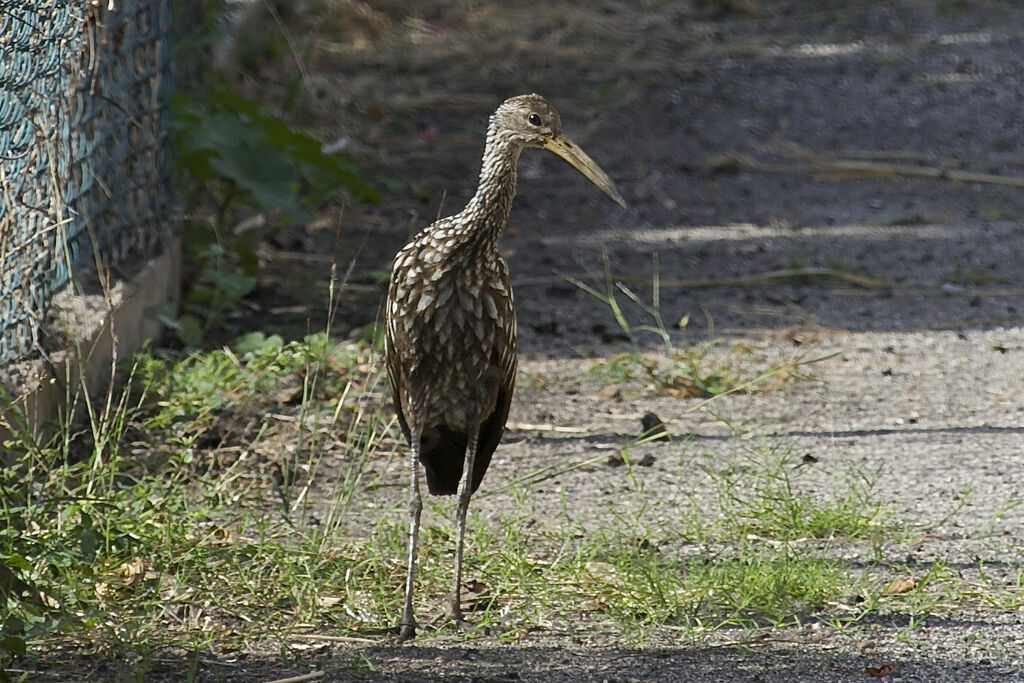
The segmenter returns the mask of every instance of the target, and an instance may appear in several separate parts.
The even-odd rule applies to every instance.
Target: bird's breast
[[[396,359],[406,380],[401,383],[408,393],[404,400],[409,410],[420,416],[427,425],[440,420],[454,427],[461,427],[477,422],[493,410],[500,388],[511,382],[515,367],[516,335],[511,289],[504,261],[496,256],[491,262],[449,267],[441,261],[434,265],[422,260],[403,269],[403,277],[393,279],[388,306],[389,335],[395,340]]]

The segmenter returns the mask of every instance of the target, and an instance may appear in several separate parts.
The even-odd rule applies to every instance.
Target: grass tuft
[[[169,647],[204,652],[251,648],[255,642],[283,647],[299,637],[332,632],[373,639],[389,633],[400,610],[407,533],[393,419],[386,408],[374,348],[314,334],[298,342],[252,334],[230,347],[182,356],[146,350],[121,371],[126,383],[86,410],[82,421],[61,423],[55,438],[41,444],[24,433],[7,445],[19,455],[3,473],[4,494],[0,511],[0,579],[9,605],[2,625],[7,651],[46,652],[57,641],[133,664],[139,673]],[[911,574],[912,568],[889,566],[881,554],[864,569],[837,558],[836,545],[869,541],[874,548],[903,533],[877,501],[874,475],[853,471],[839,487],[825,489],[800,450],[754,426],[727,424],[731,434],[720,452],[694,453],[690,439],[667,445],[658,459],[678,458],[681,488],[662,501],[645,483],[645,468],[624,467],[615,499],[582,518],[560,480],[607,457],[539,469],[508,485],[483,490],[470,514],[466,551],[465,610],[477,628],[457,633],[442,613],[451,573],[452,501],[431,499],[421,532],[416,598],[425,640],[437,635],[471,640],[486,635],[513,642],[539,630],[609,629],[632,643],[669,630],[695,639],[719,629],[778,627],[813,620],[840,626],[874,612],[900,610],[920,618],[957,600],[1008,607],[1021,605],[1021,590],[980,576],[970,587],[937,564],[906,592],[894,592],[892,579]],[[533,492],[542,480],[557,490],[540,497]]]
[[[870,538],[882,532],[893,533],[897,530],[873,495],[876,476],[857,471],[848,474],[846,486],[837,492],[829,492],[815,496],[800,485],[801,468],[805,462],[805,456],[798,453],[788,444],[761,439],[753,446],[742,449],[738,457],[725,468],[719,469],[704,468],[717,489],[723,528],[721,532],[734,537],[754,536],[786,541],[800,539],[859,539]]]

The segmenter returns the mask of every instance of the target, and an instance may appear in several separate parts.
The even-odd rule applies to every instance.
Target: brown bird
[[[436,495],[458,494],[456,521],[457,532],[454,585],[449,613],[457,623],[462,621],[461,604],[462,553],[467,509],[472,494],[477,490],[503,433],[511,400],[517,364],[516,320],[506,262],[498,252],[497,242],[505,227],[516,190],[517,162],[523,147],[545,148],[567,161],[624,208],[626,204],[607,176],[582,150],[562,134],[559,113],[541,97],[534,94],[508,98],[490,117],[478,189],[462,212],[435,222],[417,234],[395,257],[386,302],[386,363],[399,423],[410,446],[410,522],[404,608],[399,625],[399,641],[414,637],[416,625],[412,604],[414,573],[421,508],[418,462],[424,465],[429,493]]]

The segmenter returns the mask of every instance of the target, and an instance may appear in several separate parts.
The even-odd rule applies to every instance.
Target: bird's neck
[[[488,132],[478,188],[462,213],[468,218],[465,224],[473,227],[465,237],[479,247],[494,247],[505,227],[516,191],[517,163],[522,147],[520,143],[500,135],[492,124]]]

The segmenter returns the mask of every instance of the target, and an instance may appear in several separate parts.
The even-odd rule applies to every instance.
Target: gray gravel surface
[[[805,491],[826,496],[859,474],[871,477],[873,495],[905,528],[922,530],[876,548],[861,542],[830,547],[836,557],[867,566],[875,556],[913,572],[941,560],[966,583],[987,581],[986,590],[931,611],[921,623],[884,611],[839,631],[816,623],[755,633],[718,633],[694,643],[665,630],[636,648],[591,625],[560,624],[511,645],[482,635],[468,644],[431,636],[404,647],[378,643],[318,644],[294,652],[302,662],[282,666],[277,653],[242,656],[209,668],[211,679],[253,680],[323,668],[326,680],[625,681],[873,681],[864,667],[899,666],[885,681],[1024,681],[1024,416],[1024,190],[992,183],[826,172],[803,167],[771,172],[736,163],[740,154],[767,164],[802,164],[800,155],[1024,177],[1024,3],[1010,1],[902,0],[895,2],[728,2],[596,4],[560,10],[534,36],[510,25],[507,63],[473,40],[470,10],[411,20],[393,33],[408,57],[405,71],[372,53],[345,75],[346,87],[385,112],[353,149],[382,148],[399,160],[384,172],[446,193],[446,210],[455,209],[472,193],[486,115],[503,96],[538,89],[560,107],[565,128],[615,180],[632,208],[621,211],[558,160],[527,151],[521,160],[519,194],[504,244],[516,290],[522,356],[521,379],[543,375],[544,386],[521,380],[511,415],[513,428],[496,454],[483,489],[495,489],[546,464],[579,462],[614,451],[637,432],[644,411],[661,415],[678,439],[636,448],[636,456],[654,455],[653,466],[634,470],[660,515],[703,494],[702,465],[734,463],[758,438],[815,458],[798,479]],[[741,361],[754,369],[806,347],[811,356],[833,354],[782,390],[727,397],[696,411],[692,402],[640,392],[638,399],[604,394],[588,372],[592,359],[631,349],[606,307],[565,280],[569,275],[602,287],[606,254],[612,275],[647,297],[655,270],[661,277],[661,308],[668,327],[689,315],[685,340],[676,334],[677,346],[716,337],[754,349]],[[581,517],[598,516],[633,486],[618,469],[598,465],[569,472],[531,490],[538,517],[557,515],[563,490]],[[423,226],[437,213],[436,200],[428,207],[385,207],[369,221],[375,231],[365,253],[379,252],[381,269],[410,234],[409,210]],[[495,94],[475,111],[461,98],[435,98],[411,114],[397,100],[415,93],[445,93],[456,87],[464,94]],[[831,269],[841,277],[758,277],[792,269]],[[508,499],[497,493],[473,504],[485,516],[497,516]],[[396,86],[395,115],[389,115],[383,81]],[[1004,591],[1018,598],[994,607],[982,598]],[[634,305],[625,311],[632,324],[649,322]],[[641,337],[645,350],[657,351],[658,339]],[[405,481],[398,464],[384,475]],[[730,424],[752,428],[740,438]],[[441,143],[423,144],[423,130]],[[746,4],[760,11],[724,10]]]
[[[655,454],[655,465],[636,473],[665,514],[701,491],[697,461],[728,462],[745,448],[725,423],[759,423],[758,434],[818,459],[799,480],[811,493],[842,487],[852,472],[871,473],[874,494],[900,523],[928,531],[879,550],[895,564],[914,570],[940,559],[966,582],[978,579],[979,566],[999,589],[1019,590],[1024,560],[1024,329],[1020,328],[1024,306],[1024,191],[990,184],[757,170],[710,164],[723,155],[740,153],[771,163],[793,163],[778,141],[793,143],[818,156],[1020,175],[1024,96],[1024,7],[990,1],[943,13],[936,3],[853,3],[833,22],[829,12],[764,12],[764,18],[682,22],[677,31],[652,29],[647,50],[678,50],[677,68],[644,83],[637,99],[592,121],[583,145],[616,178],[632,209],[617,211],[555,162],[526,154],[512,233],[505,242],[516,287],[525,372],[546,377],[544,389],[520,386],[511,421],[586,429],[581,435],[515,430],[494,458],[487,485],[497,487],[542,465],[590,458],[637,434],[639,415],[653,410],[689,443],[638,447],[634,457]],[[963,602],[913,625],[905,615],[880,615],[841,631],[812,624],[746,638],[719,633],[706,644],[679,643],[666,633],[641,648],[623,647],[612,638],[541,632],[514,646],[484,642],[471,649],[442,643],[365,651],[382,679],[562,680],[825,681],[871,680],[865,666],[898,665],[887,681],[1024,681],[1024,612]],[[605,253],[615,276],[647,296],[657,255],[664,316],[669,325],[689,314],[688,338],[721,337],[756,348],[751,364],[793,352],[794,337],[833,357],[807,369],[813,376],[784,391],[723,398],[710,413],[669,397],[611,398],[598,394],[586,374],[588,358],[628,349],[606,307],[564,280],[567,274],[601,285]],[[596,514],[629,487],[618,470],[599,467],[577,470],[536,488],[537,515],[556,514],[562,489],[583,514]],[[834,268],[885,283],[860,288],[849,281],[714,282],[789,268]],[[867,562],[876,549],[856,544],[832,549],[846,560]],[[626,312],[633,323],[647,322],[635,306]],[[485,506],[500,511],[498,495]],[[568,131],[578,119],[564,114]]]

